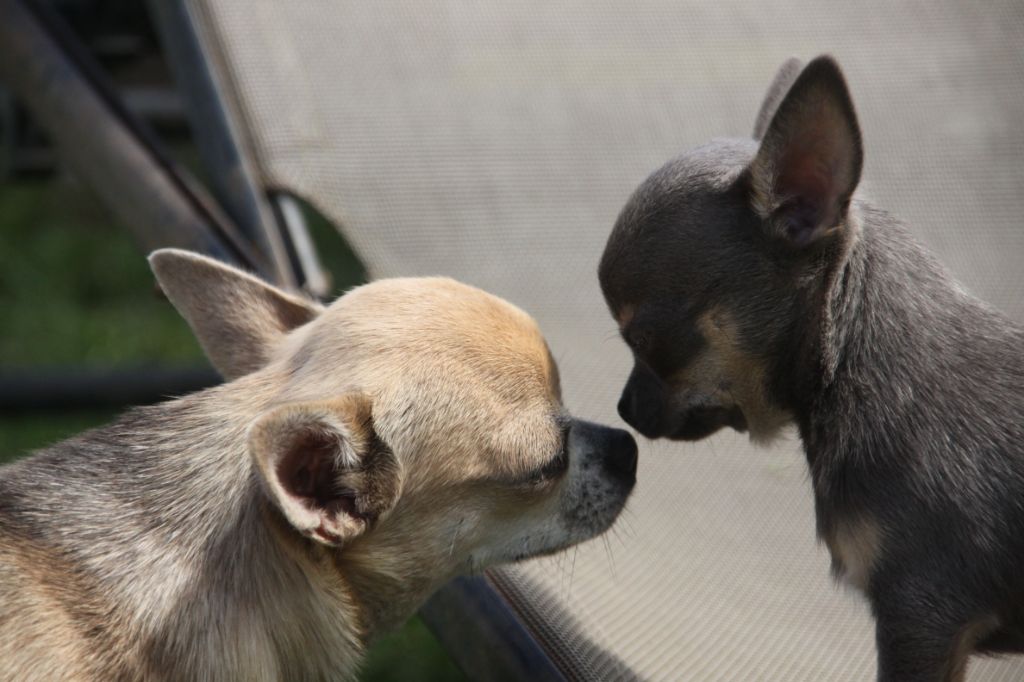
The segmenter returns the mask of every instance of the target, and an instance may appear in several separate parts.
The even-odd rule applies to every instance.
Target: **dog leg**
[[[926,594],[904,587],[900,590],[891,584],[889,589],[880,594],[877,590],[872,599],[876,620],[876,640],[878,655],[878,682],[916,681],[925,682],[962,682],[965,678],[968,660],[979,639],[989,633],[995,626],[995,618],[974,620],[948,608],[952,600],[942,598],[932,590]],[[927,584],[923,585],[914,581],[917,586],[927,588]]]
[[[876,640],[878,655],[878,682],[962,682],[966,669],[967,655],[957,644],[955,635],[923,627],[922,623],[915,624],[907,620],[890,618],[879,615],[876,626]]]

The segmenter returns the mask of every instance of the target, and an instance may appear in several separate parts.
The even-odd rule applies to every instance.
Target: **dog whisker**
[[[614,579],[617,580],[617,573],[613,553],[611,549],[607,534],[604,534],[602,538],[610,570]]]
[[[571,594],[572,583],[575,575],[576,560],[578,552],[578,546],[573,548],[571,567],[569,580],[569,584],[566,596],[566,602]]]

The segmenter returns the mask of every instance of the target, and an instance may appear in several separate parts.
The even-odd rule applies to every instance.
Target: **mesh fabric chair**
[[[863,189],[911,225],[973,292],[1024,320],[1024,225],[1024,7],[1018,2],[864,2],[643,0],[632,4],[605,0],[496,2],[193,0],[154,4],[174,44],[187,32],[209,70],[194,96],[215,98],[223,113],[223,129],[251,164],[247,171],[261,191],[286,190],[310,201],[337,224],[374,275],[448,274],[508,298],[537,317],[561,366],[567,406],[580,416],[616,423],[614,407],[630,361],[597,289],[596,264],[618,210],[639,181],[672,155],[716,136],[748,136],[762,96],[777,68],[789,55],[835,54],[847,73],[867,143]],[[873,631],[862,600],[832,587],[827,553],[815,543],[811,491],[796,438],[766,450],[752,450],[743,437],[725,434],[696,445],[643,445],[637,495],[613,536],[560,557],[493,571],[481,580],[457,582],[432,601],[425,614],[467,670],[478,678],[720,680],[865,680],[874,674]],[[1022,659],[974,662],[971,680],[1010,680],[1024,677]]]

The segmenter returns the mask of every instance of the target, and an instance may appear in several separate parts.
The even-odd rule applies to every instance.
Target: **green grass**
[[[58,415],[40,414],[20,415],[16,417],[0,416],[0,464],[27,454],[31,451],[65,439],[79,432],[102,424],[110,420],[113,414],[106,412],[89,412],[66,413]]]
[[[66,181],[47,184],[9,184],[0,186],[0,306],[5,320],[0,335],[0,357],[5,366],[80,363],[98,365],[139,361],[194,362],[203,357],[191,334],[168,304],[159,298],[146,263],[127,236],[113,224],[112,219],[80,188]]]
[[[158,296],[145,260],[110,214],[82,187],[65,179],[46,183],[0,183],[0,369],[61,365],[109,366],[139,362],[193,364],[204,361],[197,343],[170,304]],[[401,680],[465,680],[419,618],[413,618],[399,631],[379,642],[371,651],[360,679],[370,682]],[[13,416],[0,414],[0,464],[112,418],[110,412],[80,412]],[[306,210],[326,267],[332,272],[335,290],[342,291],[365,280],[365,271],[331,226],[313,211]]]

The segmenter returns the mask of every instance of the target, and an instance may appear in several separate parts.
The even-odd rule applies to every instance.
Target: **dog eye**
[[[553,478],[562,474],[567,470],[569,461],[567,447],[563,446],[558,454],[547,463],[539,472],[543,479]]]
[[[536,471],[529,479],[529,483],[535,485],[558,477],[562,475],[567,471],[569,463],[568,445],[569,437],[569,426],[563,428],[560,451],[542,467]]]

